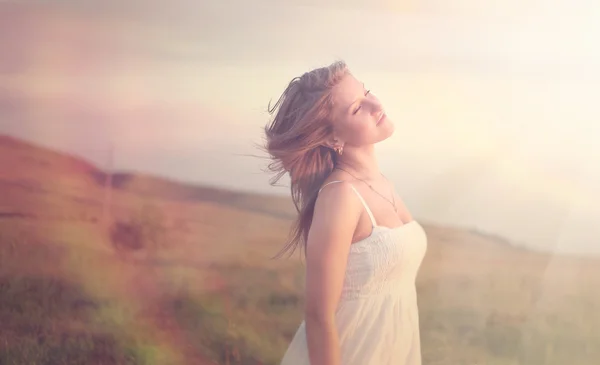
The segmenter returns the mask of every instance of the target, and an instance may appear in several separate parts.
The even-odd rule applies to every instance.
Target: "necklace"
[[[375,189],[374,190],[373,186],[363,179],[361,179],[355,176],[355,175],[344,169],[336,166],[335,168],[339,170],[343,171],[347,173],[356,179],[363,182],[364,183],[374,192],[391,204],[397,214],[397,207],[395,201],[395,196],[393,191],[391,188],[392,198],[393,201],[391,201],[386,197]],[[382,174],[383,177],[389,182],[386,177]]]

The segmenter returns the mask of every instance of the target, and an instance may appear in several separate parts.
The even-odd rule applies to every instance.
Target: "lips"
[[[379,125],[386,117],[386,116],[385,112],[382,112],[379,117],[379,118],[376,123],[376,125]]]

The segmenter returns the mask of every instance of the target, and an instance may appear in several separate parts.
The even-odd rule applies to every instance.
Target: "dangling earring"
[[[338,154],[341,156],[343,152],[343,144],[335,146],[335,145],[334,145],[333,150]],[[337,139],[335,139],[333,140],[334,144],[337,144],[340,141]]]

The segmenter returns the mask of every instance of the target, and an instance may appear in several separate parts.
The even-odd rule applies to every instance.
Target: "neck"
[[[342,156],[339,156],[335,166],[348,172],[358,179],[371,180],[375,180],[381,177],[381,173],[379,167],[375,153],[375,149],[374,145],[358,148],[350,148],[344,149]]]

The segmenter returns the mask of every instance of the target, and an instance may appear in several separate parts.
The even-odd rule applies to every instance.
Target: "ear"
[[[331,149],[334,149],[342,146],[345,144],[340,139],[333,136],[329,138],[324,142],[324,144],[325,146]]]

